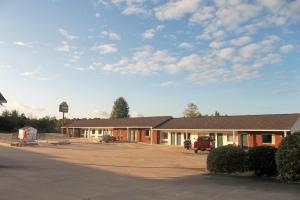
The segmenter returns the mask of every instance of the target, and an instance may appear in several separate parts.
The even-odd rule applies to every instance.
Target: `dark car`
[[[198,137],[198,138],[194,143],[194,149],[195,153],[198,153],[198,150],[205,151],[205,150],[209,151],[213,149],[214,147],[214,141],[211,137],[205,136],[200,136],[202,137]]]
[[[116,138],[110,135],[105,135],[101,137],[100,138],[100,142],[105,142],[106,143],[111,142],[115,142],[116,140]]]

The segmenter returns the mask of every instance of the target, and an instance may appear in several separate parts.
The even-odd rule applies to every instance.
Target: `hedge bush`
[[[255,173],[255,175],[260,176],[275,176],[277,172],[276,165],[275,156],[276,152],[276,148],[269,146],[259,146],[249,149],[248,154],[247,164],[248,170],[256,172]]]
[[[207,160],[207,169],[212,173],[230,173],[239,172],[243,171],[244,167],[244,163],[245,155],[244,151],[238,147],[232,146],[223,146],[212,150],[209,154]]]
[[[282,181],[287,182],[296,181],[300,181],[300,135],[291,135],[283,139],[277,151],[276,156],[277,169],[279,173],[279,174],[278,178]]]

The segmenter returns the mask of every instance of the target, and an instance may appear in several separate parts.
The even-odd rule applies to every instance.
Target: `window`
[[[145,130],[145,136],[148,137],[150,136],[150,130]]]
[[[210,138],[214,141],[215,141],[215,133],[209,133]]]
[[[233,134],[227,134],[227,142],[233,142]]]
[[[272,143],[272,134],[263,134],[262,137],[262,143]]]
[[[162,133],[162,139],[168,139],[168,133],[164,133],[166,132]]]

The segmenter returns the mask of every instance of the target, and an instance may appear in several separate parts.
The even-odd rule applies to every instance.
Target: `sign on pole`
[[[59,112],[62,112],[63,114],[63,124],[64,126],[65,119],[64,114],[67,113],[68,113],[68,104],[66,102],[62,102],[59,106]]]
[[[59,106],[59,112],[68,113],[68,104],[66,102],[62,102]]]

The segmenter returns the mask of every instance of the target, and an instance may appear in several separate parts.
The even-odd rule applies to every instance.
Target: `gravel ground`
[[[196,155],[191,151],[186,151],[180,148],[155,145],[133,144],[84,144],[79,142],[68,145],[56,145],[44,144],[38,147],[27,147],[13,148],[0,144],[0,200],[20,199],[25,200],[51,200],[55,199],[72,200],[124,199],[130,200],[135,199],[218,199],[222,200],[233,199],[270,199],[275,200],[279,199],[298,200],[300,195],[300,185],[282,184],[268,180],[264,180],[246,177],[238,177],[209,175],[205,173],[206,154]]]

